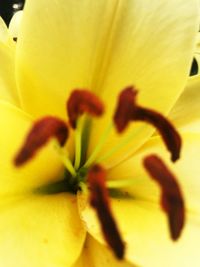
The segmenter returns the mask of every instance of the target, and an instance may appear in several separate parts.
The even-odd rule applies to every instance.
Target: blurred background
[[[22,9],[24,4],[25,0],[0,0],[0,15],[4,20],[6,23],[8,25],[11,18],[15,12]]]

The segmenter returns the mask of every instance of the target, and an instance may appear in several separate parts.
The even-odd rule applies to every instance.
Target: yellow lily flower
[[[188,86],[183,92],[189,73],[195,46],[199,20],[198,0],[187,1],[183,0],[146,1],[142,0],[113,1],[103,0],[96,2],[89,0],[76,1],[72,0],[48,1],[44,0],[27,0],[21,22],[15,17],[8,33],[4,24],[0,20],[0,57],[3,63],[0,67],[0,108],[1,112],[0,125],[1,170],[0,189],[0,264],[5,267],[17,266],[24,267],[53,266],[58,267],[113,266],[120,267],[143,266],[199,266],[198,246],[200,238],[199,223],[199,175],[200,129],[192,123],[199,119],[198,113],[185,117],[192,107],[197,107],[197,98],[190,97],[190,92],[199,97],[197,89],[199,79],[198,75],[189,79]],[[183,150],[179,161],[174,164],[170,160],[169,154],[163,146],[163,140],[171,154],[173,162],[178,159],[181,145],[178,133],[162,114],[169,114],[174,124],[182,130]],[[157,127],[161,135],[154,134],[154,128],[150,124]],[[15,41],[11,40],[10,35],[15,36]],[[48,142],[51,137],[57,138]],[[25,164],[19,168],[14,166]]]

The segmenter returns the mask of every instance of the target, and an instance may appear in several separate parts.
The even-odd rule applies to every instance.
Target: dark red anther
[[[166,146],[171,153],[171,159],[174,163],[180,157],[181,143],[181,138],[179,134],[171,123],[163,116],[159,113],[155,111],[148,109],[140,107],[139,107],[132,113],[133,117],[132,116],[133,120],[145,121],[153,125],[160,133],[166,145]]]
[[[104,111],[104,107],[102,101],[93,93],[89,91],[85,90],[81,90],[75,89],[71,94],[68,100],[67,105],[67,110],[71,126],[75,129],[76,127],[76,122],[79,116],[86,112],[87,113],[94,116],[100,116],[102,115]]]
[[[114,219],[111,212],[108,192],[106,188],[105,180],[106,174],[105,170],[100,166],[98,165],[94,165],[90,170],[88,174],[88,180],[91,194],[90,197],[90,203],[96,211],[101,224],[102,231],[104,235],[105,239],[115,254],[118,259],[123,259],[125,250],[125,246],[123,241],[122,240],[118,229]]]
[[[40,148],[46,144],[51,137],[55,137],[58,141],[62,147],[65,143],[68,137],[69,131],[68,133],[68,128],[65,122],[58,118],[53,117],[51,116],[47,116],[35,122],[32,127],[26,138],[26,139],[22,147],[16,156],[14,160],[14,162],[16,166],[20,166],[25,163],[33,157]]]
[[[124,131],[130,121],[143,121],[152,124],[160,133],[167,148],[171,154],[171,159],[174,163],[180,156],[181,144],[181,138],[179,134],[172,124],[162,115],[160,113],[150,109],[144,108],[136,104],[136,99],[137,91],[131,87],[129,87],[122,91],[120,95],[118,105],[114,117],[114,122],[118,132]]]
[[[183,198],[181,190],[177,181],[174,175],[170,171],[159,157],[155,155],[150,155],[144,159],[144,165],[146,169],[153,179],[158,183],[161,188],[161,205],[163,209],[166,213],[168,217],[169,226],[170,230],[171,238],[175,241],[180,237],[185,221],[185,207]]]
[[[130,122],[131,120],[132,122],[132,112],[134,108],[134,104],[137,93],[137,91],[132,89],[134,88],[132,87],[128,87],[122,91],[119,96],[118,104],[114,115],[114,122],[118,132],[120,133],[123,132]]]

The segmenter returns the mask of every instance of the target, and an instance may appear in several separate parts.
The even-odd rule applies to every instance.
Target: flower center
[[[125,187],[134,186],[134,179],[124,180],[110,181],[106,171],[99,163],[98,154],[104,144],[113,124],[118,134],[122,134],[131,122],[140,121],[150,124],[156,128],[162,137],[163,141],[170,153],[172,162],[175,162],[180,157],[181,139],[178,133],[171,123],[166,118],[156,111],[137,105],[137,91],[132,87],[127,87],[120,93],[117,106],[113,118],[113,122],[106,129],[95,149],[87,160],[83,163],[83,151],[82,151],[85,120],[85,114],[89,114],[90,117],[98,117],[103,115],[104,111],[104,106],[101,100],[90,91],[77,89],[73,91],[68,100],[67,105],[67,111],[69,119],[69,123],[52,116],[48,116],[36,121],[28,134],[22,147],[19,151],[14,160],[15,166],[20,166],[31,160],[44,145],[52,138],[54,139],[54,146],[65,168],[65,173],[63,181],[53,185],[49,185],[45,188],[50,191],[57,186],[58,190],[70,192],[76,194],[78,190],[83,191],[88,190],[90,197],[90,204],[96,211],[104,237],[106,241],[115,254],[117,258],[121,259],[124,255],[125,248],[116,223],[112,214],[109,198],[109,192],[108,188],[119,190]],[[150,155],[144,158],[143,166],[153,180],[157,182],[161,190],[161,206],[168,218],[170,232],[172,240],[177,240],[180,235],[184,225],[184,203],[181,191],[174,175],[168,169],[162,160],[156,155]],[[75,135],[75,157],[73,163],[70,159],[65,145],[69,136],[70,126]],[[123,145],[123,143],[115,146],[106,156],[108,157]]]

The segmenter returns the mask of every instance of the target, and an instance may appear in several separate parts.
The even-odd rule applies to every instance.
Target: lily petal
[[[23,14],[23,11],[21,10],[17,12],[13,15],[13,16],[10,22],[9,27],[9,33],[12,38],[16,39],[18,38],[18,34],[20,30],[20,26]]]
[[[8,29],[3,19],[2,18],[1,16],[0,18],[0,42],[5,43],[7,42],[9,37],[8,30]]]
[[[116,259],[108,248],[104,245],[95,240],[92,236],[88,235],[81,255],[77,262],[72,266],[75,267],[102,267],[102,266],[106,267],[110,267],[111,265],[115,267],[136,267],[136,265],[129,263],[126,261],[120,261]]]
[[[64,267],[72,265],[80,255],[85,238],[85,231],[78,215],[76,201],[73,196],[66,194],[58,194],[56,195],[27,195],[7,203],[1,203],[0,208],[0,261],[2,266],[6,267],[15,266],[26,267],[28,266],[33,267],[41,266],[46,267]]]
[[[157,267],[161,265],[165,267],[169,266],[172,267],[187,267],[192,262],[193,266],[198,267],[199,265],[199,256],[198,250],[200,234],[199,228],[199,224],[192,223],[189,218],[182,237],[178,242],[174,243],[170,239],[168,232],[167,222],[163,213],[155,203],[147,202],[139,200],[114,199],[112,202],[112,207],[123,237],[126,241],[127,246],[126,259],[140,266]],[[90,234],[100,242],[104,244],[98,224],[98,222],[92,210],[86,209],[82,215],[84,220],[87,224]]]
[[[199,203],[200,199],[199,195],[200,179],[199,181],[200,173],[199,165],[200,159],[200,134],[187,134],[183,135],[184,145],[181,159],[174,166],[169,160],[167,154],[160,145],[161,141],[159,137],[154,137],[134,155],[134,157],[112,169],[108,173],[109,179],[133,179],[133,185],[123,189],[124,195],[112,199],[112,209],[122,235],[127,243],[127,249],[126,256],[130,261],[142,266],[158,267],[162,261],[162,266],[183,267],[190,266],[191,262],[193,266],[197,267],[200,265],[198,248],[200,244],[200,212]],[[156,183],[153,182],[143,168],[142,160],[144,156],[153,153],[161,155],[176,176],[183,192],[186,206],[186,224],[182,234],[177,242],[173,242],[170,238],[167,219],[159,204],[160,200],[160,190]],[[87,226],[89,233],[100,242],[104,243],[98,221],[95,216],[94,212],[87,204],[87,199],[79,196],[79,204],[81,215]]]
[[[102,100],[106,103],[106,116],[94,123],[88,155],[93,151],[106,125],[109,125],[111,119],[114,111],[119,91],[123,89],[127,86],[133,85],[139,92],[139,103],[144,106],[151,108],[165,114],[171,109],[184,87],[187,79],[191,63],[196,37],[197,13],[195,10],[197,2],[194,0],[192,4],[187,1],[163,1],[160,3],[153,1],[146,3],[146,1],[121,1],[115,15],[115,23],[113,23],[112,34],[109,39],[107,55],[104,61],[100,74],[101,79],[96,90],[102,96]],[[110,149],[120,142],[126,142],[122,150],[118,153],[104,161],[108,165],[113,165],[114,161],[118,162],[132,153],[145,141],[152,131],[149,127],[142,128],[141,123],[134,127],[129,127],[125,135],[119,136],[113,131],[99,154],[100,159]]]
[[[19,106],[19,99],[15,78],[15,56],[14,49],[8,45],[5,44],[0,42],[0,57],[1,61],[0,68],[0,99],[2,99],[6,100],[11,103]]]
[[[37,187],[56,181],[62,178],[63,168],[58,156],[53,148],[51,143],[44,148],[39,155],[28,164],[22,168],[16,169],[13,161],[16,154],[24,140],[27,131],[30,127],[32,120],[29,116],[20,110],[8,103],[0,101],[0,111],[1,115],[0,120],[0,130],[1,128],[0,137],[1,156],[0,161],[1,170],[0,189],[0,195],[13,194],[18,194],[18,193],[32,190]],[[48,169],[46,167],[48,163]]]
[[[175,105],[174,106],[169,115],[170,120],[175,124],[175,126],[183,131],[190,132],[197,131],[195,132],[200,132],[200,107],[199,109],[200,101],[200,75],[195,75],[197,76],[193,76],[188,79],[187,85],[182,94]]]
[[[165,161],[167,165],[172,171],[177,178],[184,196],[186,205],[188,212],[199,215],[199,222],[200,220],[199,192],[200,184],[200,170],[199,166],[200,158],[200,133],[186,133],[182,134],[183,142],[183,146],[180,160],[175,164],[171,163],[167,155],[167,151],[163,149],[162,144],[160,137],[153,137],[131,158],[120,165],[110,170],[108,174],[110,179],[127,179],[133,177],[136,183],[133,183],[133,187],[130,192],[135,196],[140,199],[147,201],[159,202],[159,196],[160,192],[159,188],[155,186],[154,182],[150,180],[143,166],[143,161],[144,157],[153,153],[161,156],[161,158]]]
[[[87,88],[93,90],[99,94],[103,91],[103,100],[107,99],[108,95],[117,96],[118,92],[132,82],[142,91],[142,102],[156,102],[158,107],[165,110],[169,109],[179,94],[184,84],[191,62],[191,51],[194,45],[194,35],[197,31],[198,23],[197,0],[187,1],[183,0],[169,1],[165,0],[161,5],[155,0],[148,3],[136,0],[122,1],[115,0],[111,2],[104,0],[96,2],[89,0],[82,1],[62,0],[58,3],[54,1],[49,2],[47,7],[45,0],[38,0],[34,1],[28,0],[25,7],[20,32],[20,39],[17,46],[17,72],[24,108],[32,114],[39,116],[47,113],[61,116],[65,116],[65,101],[71,90],[75,88]],[[163,102],[158,101],[160,95],[155,92],[167,92]],[[163,78],[166,73],[171,77],[167,81]],[[111,104],[108,110],[112,110],[114,103]],[[155,24],[157,27],[155,32]]]
[[[71,91],[76,88],[80,88],[91,89],[91,82],[96,64],[96,58],[100,59],[106,42],[115,9],[118,1],[114,0],[112,2],[104,0],[96,2],[89,0],[81,1],[67,0],[62,0],[58,2],[50,1],[47,6],[46,0],[38,0],[34,1],[28,0],[25,6],[17,49],[17,66],[18,78],[24,107],[32,114],[39,116],[42,114],[55,114],[64,117],[66,116],[65,103]]]

